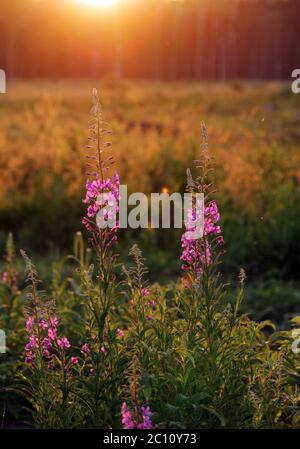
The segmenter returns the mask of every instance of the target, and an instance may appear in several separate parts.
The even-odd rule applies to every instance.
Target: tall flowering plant
[[[87,161],[87,172],[86,193],[83,202],[86,206],[86,213],[82,221],[88,234],[91,245],[97,262],[95,268],[93,264],[87,269],[83,266],[80,271],[84,312],[84,317],[82,329],[84,337],[82,342],[81,355],[83,369],[82,372],[86,377],[81,393],[83,407],[88,406],[88,413],[93,410],[93,425],[98,426],[104,425],[104,418],[110,416],[111,409],[108,405],[108,401],[103,401],[103,397],[111,398],[111,406],[117,399],[118,382],[112,383],[113,376],[118,376],[117,357],[119,349],[117,343],[120,339],[120,330],[112,322],[112,316],[115,305],[116,288],[117,284],[115,272],[117,255],[114,248],[117,242],[117,231],[119,227],[117,216],[119,209],[119,177],[116,171],[111,177],[108,173],[113,163],[113,158],[106,153],[111,145],[108,138],[111,132],[103,117],[102,109],[96,88],[93,92],[93,106],[91,112]]]
[[[139,384],[139,378],[141,375],[141,367],[139,363],[137,355],[133,355],[132,360],[129,367],[129,372],[130,400],[133,408],[128,407],[127,403],[124,401],[121,407],[121,419],[122,425],[124,429],[153,429],[154,427],[152,420],[152,416],[153,414],[149,405],[139,401],[139,397],[142,393],[142,389]]]
[[[37,273],[33,264],[25,252],[21,251],[26,264],[27,279],[29,284],[29,290],[28,295],[29,303],[25,310],[27,315],[26,324],[27,341],[25,345],[25,354],[24,361],[26,367],[22,376],[22,380],[26,379],[27,385],[23,390],[32,407],[36,426],[41,427],[70,427],[74,422],[74,414],[69,411],[72,405],[72,385],[75,379],[74,370],[79,358],[71,356],[70,351],[71,346],[69,340],[64,336],[60,336],[58,328],[59,320],[55,312],[55,306],[52,301],[43,301],[44,294],[38,288]]]
[[[93,106],[91,111],[90,130],[87,159],[88,178],[86,184],[86,194],[83,201],[87,208],[86,214],[83,219],[83,223],[90,236],[91,243],[97,255],[99,263],[99,268],[98,279],[105,293],[112,287],[112,280],[114,280],[114,264],[116,256],[112,250],[113,245],[117,242],[117,237],[116,233],[119,226],[117,215],[119,211],[119,177],[116,171],[112,177],[107,177],[107,172],[113,163],[113,159],[111,156],[107,157],[105,153],[111,144],[108,138],[111,132],[103,118],[102,109],[96,88],[93,91]]]
[[[199,193],[203,194],[204,200],[204,208],[196,207],[200,205],[194,203],[188,212],[188,216],[186,222],[186,231],[181,237],[182,251],[181,259],[182,261],[182,269],[187,273],[187,281],[191,284],[199,282],[201,277],[208,268],[216,262],[220,253],[217,248],[223,245],[224,241],[219,223],[220,217],[216,201],[211,201],[210,197],[212,193],[211,186],[208,182],[208,177],[211,170],[211,159],[208,152],[207,129],[202,122],[201,129],[202,136],[201,151],[201,159],[195,163],[197,169],[200,169],[200,175],[194,180],[189,170],[187,171],[188,177],[187,189],[191,194]],[[195,222],[200,218],[196,216],[202,212],[204,216],[203,236],[200,238],[193,238],[192,236],[195,229]]]

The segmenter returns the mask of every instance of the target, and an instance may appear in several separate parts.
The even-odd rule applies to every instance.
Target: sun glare
[[[84,5],[88,6],[101,7],[105,8],[106,7],[110,7],[116,5],[121,0],[78,0],[78,2]]]

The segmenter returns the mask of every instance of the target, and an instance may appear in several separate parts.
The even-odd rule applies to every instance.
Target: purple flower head
[[[51,339],[46,337],[45,339],[44,337],[43,346],[45,349],[46,350],[50,351],[52,348],[52,346]]]
[[[100,180],[98,174],[93,181],[87,180],[86,185],[86,195],[83,201],[87,206],[87,216],[83,218],[83,224],[89,232],[93,232],[95,225],[95,217],[101,209],[102,213],[102,217],[106,220],[113,219],[119,211],[119,189],[120,183],[118,174],[116,172],[112,179],[107,178],[102,181]],[[110,231],[114,234],[119,227],[119,223],[117,223]],[[116,241],[115,238],[112,243]]]
[[[49,350],[45,349],[43,353],[46,358],[48,359],[52,359],[52,356]]]
[[[31,330],[34,324],[34,319],[33,317],[29,317],[26,322],[26,330],[28,334]]]
[[[135,428],[135,424],[132,418],[130,410],[127,407],[127,406],[126,402],[123,402],[121,409],[121,419],[123,426],[124,429],[133,429]]]
[[[142,298],[143,297],[145,297],[149,296],[150,292],[149,288],[143,288],[141,291]]]
[[[196,212],[196,208],[193,208],[188,215],[190,219],[187,220],[186,226],[187,232],[183,234],[181,240],[183,251],[180,259],[183,261],[182,269],[185,271],[193,271],[196,276],[199,276],[202,272],[202,268],[204,264],[209,265],[213,262],[212,258],[211,247],[208,237],[212,236],[216,236],[216,241],[220,246],[224,243],[220,226],[216,225],[220,218],[216,202],[214,201],[204,208],[204,236],[206,237],[205,244],[203,244],[203,240],[190,238],[190,232],[195,230],[194,220],[198,217],[195,216]]]
[[[132,429],[136,428],[141,429],[153,429],[154,427],[152,423],[152,414],[153,414],[149,406],[142,406],[141,409],[142,422],[138,423],[136,423],[132,416],[130,409],[127,406],[126,402],[123,402],[121,409],[121,419],[123,426],[124,429]]]
[[[54,327],[50,327],[48,330],[48,336],[51,340],[55,340],[57,336],[57,329]]]
[[[70,348],[71,344],[70,346],[69,340],[65,337],[60,338],[62,339],[57,339],[57,343],[58,347],[62,349],[66,349]]]
[[[39,321],[39,327],[43,329],[47,329],[48,328],[48,324],[46,320],[43,319]]]
[[[86,343],[84,344],[83,344],[81,349],[81,353],[85,354],[89,354],[90,352],[90,350],[87,343]]]
[[[116,332],[118,337],[123,338],[124,337],[124,333],[122,329],[118,328],[117,328]]]
[[[26,353],[25,362],[28,364],[33,368],[34,368],[35,357],[33,353],[30,351],[29,351]]]
[[[35,348],[33,347],[37,348],[39,347],[38,342],[38,337],[33,335],[31,335],[29,339],[29,343],[31,346],[31,348]]]
[[[151,418],[153,413],[152,412],[149,406],[142,406],[141,409],[142,419],[142,423],[138,424],[137,428],[138,427],[140,429],[152,429],[154,428]]]
[[[58,325],[59,321],[60,320],[56,317],[54,317],[50,319],[50,322],[51,326],[56,327]]]
[[[8,282],[9,278],[9,274],[6,270],[4,273],[3,271],[2,279],[2,283],[5,284]]]

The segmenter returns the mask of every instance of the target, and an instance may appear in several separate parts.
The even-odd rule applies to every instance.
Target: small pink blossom
[[[2,276],[2,283],[6,284],[7,282],[8,284],[9,277],[9,273],[6,271],[5,271]]]
[[[128,408],[126,403],[124,401],[121,408],[121,419],[123,426],[124,429],[133,429],[135,428],[135,424],[130,411]]]
[[[59,321],[60,320],[56,317],[54,317],[50,319],[50,322],[51,326],[56,327],[58,325]]]
[[[28,364],[33,368],[34,366],[35,357],[33,353],[30,350],[26,355],[25,362]]]
[[[78,358],[76,357],[71,357],[71,363],[74,365],[78,364]]]
[[[49,351],[50,350],[52,349],[52,344],[50,338],[46,338],[48,337],[44,338],[43,345],[44,348]]]
[[[57,336],[57,329],[54,327],[52,327],[48,329],[48,336],[51,340],[55,340]]]
[[[143,419],[142,423],[138,424],[137,427],[139,429],[153,429],[154,427],[152,423],[151,416],[152,418],[152,412],[149,406],[142,406],[141,409],[142,419]]]
[[[33,317],[29,317],[26,322],[26,330],[28,334],[30,332],[32,328],[34,323],[34,319]]]
[[[65,349],[66,349],[70,348],[71,344],[70,346],[69,340],[65,337],[61,337],[63,338],[57,340],[57,343],[58,347]]]
[[[145,297],[149,296],[150,292],[149,288],[144,288],[141,290],[141,294],[144,298]]]
[[[84,344],[83,344],[81,349],[81,353],[85,354],[89,354],[90,352],[90,350],[87,343],[86,343]]]
[[[39,321],[39,327],[43,329],[47,329],[48,328],[48,324],[46,320],[43,319]]]
[[[116,332],[118,337],[123,338],[124,337],[124,333],[122,329],[118,328],[117,328]]]

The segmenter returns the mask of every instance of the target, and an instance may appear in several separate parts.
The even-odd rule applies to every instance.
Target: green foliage
[[[6,380],[2,386],[2,401],[9,410],[2,425],[13,418],[28,416],[34,426],[43,428],[120,427],[120,408],[123,401],[139,405],[149,403],[154,413],[153,419],[157,427],[183,428],[250,427],[299,427],[299,396],[298,389],[300,374],[299,356],[291,351],[291,332],[265,332],[266,328],[271,329],[272,323],[255,323],[239,311],[244,292],[244,273],[240,277],[240,284],[236,292],[223,285],[214,268],[210,267],[200,283],[189,289],[181,283],[175,283],[162,287],[157,284],[149,286],[145,277],[147,271],[140,250],[135,245],[129,253],[134,262],[134,267],[124,267],[123,281],[116,290],[103,328],[102,318],[106,304],[100,301],[97,280],[90,264],[91,257],[79,233],[75,238],[74,255],[55,264],[55,275],[50,291],[46,293],[42,303],[47,305],[50,298],[57,315],[61,316],[60,331],[68,335],[72,346],[67,357],[76,356],[79,362],[66,377],[59,364],[51,371],[42,360],[38,368],[33,371],[25,363],[16,381],[13,377],[23,358],[24,332],[8,332],[9,351],[0,368]],[[1,314],[1,326],[8,331],[9,319],[17,314],[20,320],[19,331],[26,326],[19,307],[5,284],[0,287],[8,296],[1,295],[1,301],[8,301],[13,312]],[[30,282],[30,296],[36,278],[31,263],[27,260]],[[83,355],[80,350],[83,343],[88,343],[91,353]],[[299,327],[300,317],[294,319],[294,325]],[[25,293],[18,290],[18,297],[25,297]],[[123,336],[118,335],[117,328],[123,329]],[[21,395],[16,404],[16,392]]]

